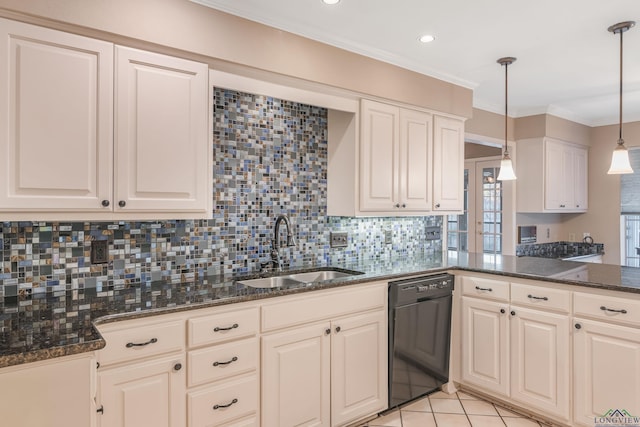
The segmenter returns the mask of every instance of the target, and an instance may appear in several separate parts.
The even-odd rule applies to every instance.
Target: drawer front
[[[171,352],[185,350],[185,325],[183,320],[168,321],[152,324],[132,323],[124,321],[118,323],[118,330],[107,327],[104,331],[99,328],[106,341],[106,347],[97,352],[97,361],[102,365],[124,362],[137,359]]]
[[[262,309],[262,331],[268,331],[301,324],[333,318],[360,311],[364,311],[384,307],[387,299],[387,282],[382,282],[357,289],[315,294],[311,293],[303,298],[297,298],[273,304],[265,304]]]
[[[571,309],[571,292],[566,290],[553,289],[545,287],[515,283],[511,283],[511,302],[517,304],[538,308],[551,310],[565,313],[569,313]]]
[[[194,347],[237,339],[254,335],[259,331],[259,314],[258,307],[251,307],[253,308],[243,309],[214,314],[197,318],[188,319],[188,343],[190,347]]]
[[[509,301],[509,282],[483,278],[462,276],[462,286],[463,294],[469,296],[507,302]]]
[[[259,341],[257,337],[222,344],[207,348],[196,350],[188,351],[188,386],[190,387],[218,380],[257,369],[258,364],[259,346]]]
[[[187,393],[189,427],[206,427],[219,425],[241,417],[257,414],[259,388],[256,374],[248,377],[227,381],[205,389]]]
[[[640,326],[640,300],[634,300],[625,298],[602,295],[589,294],[576,292],[574,295],[574,315],[579,316],[587,316],[601,320],[618,322],[635,326]]]

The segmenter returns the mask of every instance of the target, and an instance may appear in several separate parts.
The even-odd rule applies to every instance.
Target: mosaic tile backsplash
[[[296,247],[280,249],[283,261],[291,266],[323,265],[376,258],[385,259],[442,251],[441,241],[426,241],[426,227],[442,225],[442,217],[382,218],[358,218],[328,217],[326,213],[327,171],[327,109],[236,91],[216,89],[214,93],[214,150],[213,188],[214,208],[212,220],[196,220],[89,222],[0,222],[0,296],[90,288],[108,290],[161,280],[175,283],[192,281],[208,275],[249,273],[258,270],[260,262],[268,261],[275,218],[281,213],[290,217],[298,243]],[[110,262],[106,264],[91,264],[90,241],[98,239],[108,240]],[[347,231],[350,244],[345,248],[329,248],[330,231]],[[384,230],[393,230],[392,244],[384,244]]]

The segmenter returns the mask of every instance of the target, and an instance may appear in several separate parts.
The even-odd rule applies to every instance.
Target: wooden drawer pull
[[[238,402],[238,400],[239,399],[235,398],[228,404],[224,405],[219,405],[217,404],[213,406],[213,409],[216,410],[220,409],[227,408]]]
[[[548,297],[544,296],[546,297],[540,297],[534,296],[530,294],[529,293],[528,298],[537,300],[541,300],[548,301]]]
[[[153,338],[148,341],[143,343],[134,343],[130,342],[126,344],[126,346],[127,348],[138,347],[146,346],[150,344],[152,344],[158,342],[158,340],[157,338]]]
[[[623,309],[619,310],[613,309],[608,308],[604,306],[601,306],[600,309],[604,311],[613,312],[624,314],[627,314],[627,310]]]
[[[477,286],[475,286],[475,289],[481,291],[487,291],[492,292],[492,288],[484,288]]]
[[[232,363],[238,361],[238,357],[234,356],[233,358],[225,362],[219,362],[217,361],[213,363],[213,366],[227,365]]]
[[[214,332],[217,332],[231,330],[239,327],[240,326],[236,323],[229,327],[216,327],[214,328]]]

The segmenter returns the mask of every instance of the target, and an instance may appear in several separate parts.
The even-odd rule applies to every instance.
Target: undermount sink
[[[235,283],[242,285],[257,288],[269,288],[299,286],[307,285],[318,282],[356,275],[363,273],[356,271],[324,270],[291,274],[287,275],[263,278],[244,280],[240,280]]]

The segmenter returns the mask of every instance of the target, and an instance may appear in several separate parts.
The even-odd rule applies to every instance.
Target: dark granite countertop
[[[256,289],[237,284],[234,277],[219,276],[202,278],[188,283],[157,282],[118,289],[102,289],[90,288],[57,292],[49,294],[22,295],[0,299],[0,368],[8,366],[97,350],[106,344],[95,327],[99,323],[194,309],[338,287],[377,280],[390,280],[410,275],[432,273],[448,269],[454,269],[532,279],[537,279],[579,286],[640,293],[640,269],[601,264],[589,264],[551,259],[450,252],[446,255],[436,254],[392,260],[374,260],[331,266],[336,268],[359,271],[363,274],[323,282],[307,286],[295,286],[284,289]],[[587,272],[585,281],[578,281],[564,276],[579,268]]]

